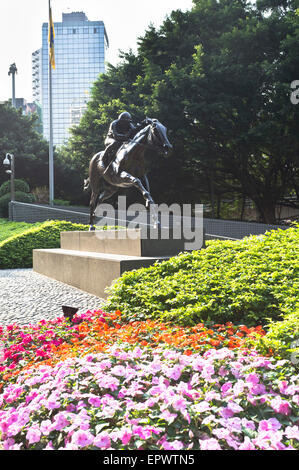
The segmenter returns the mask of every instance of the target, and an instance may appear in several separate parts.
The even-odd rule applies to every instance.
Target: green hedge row
[[[0,268],[3,269],[28,268],[32,268],[32,249],[60,248],[60,232],[65,231],[84,230],[88,230],[89,226],[80,224],[75,224],[65,221],[47,221],[39,226],[32,228],[26,230],[20,234],[14,235],[0,242]]]
[[[15,191],[21,191],[19,192],[29,193],[30,189],[28,184],[26,181],[19,179],[15,179],[14,184],[15,182]],[[11,192],[11,182],[10,180],[6,180],[0,187],[0,197],[1,197]]]
[[[15,191],[15,200],[21,202],[30,204],[35,202],[36,200],[35,196],[32,194],[19,191]],[[2,216],[4,217],[8,217],[9,210],[8,207],[9,203],[11,200],[11,194],[9,193],[0,197],[0,211]]]
[[[106,309],[121,309],[126,320],[140,320],[148,318],[170,321],[183,325],[193,325],[202,321],[211,321],[217,323],[231,321],[237,324],[256,325],[266,323],[268,318],[277,319],[283,313],[291,312],[295,307],[299,289],[298,275],[299,271],[299,232],[297,226],[284,230],[274,230],[262,236],[252,236],[239,241],[208,241],[206,249],[182,254],[148,268],[144,268],[123,274],[110,288]]]

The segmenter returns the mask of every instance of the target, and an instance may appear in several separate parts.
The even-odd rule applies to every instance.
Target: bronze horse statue
[[[135,187],[141,192],[145,200],[147,210],[154,202],[150,193],[149,181],[147,177],[148,167],[146,156],[148,151],[158,153],[162,153],[167,157],[168,151],[173,148],[167,137],[167,128],[156,119],[147,119],[148,124],[135,135],[133,139],[123,144],[119,149],[114,160],[106,168],[102,161],[103,151],[94,155],[90,162],[89,169],[89,177],[85,182],[84,190],[91,189],[89,230],[95,230],[94,223],[95,211],[97,206],[115,194],[120,188]],[[153,210],[154,225],[157,225],[157,216]]]

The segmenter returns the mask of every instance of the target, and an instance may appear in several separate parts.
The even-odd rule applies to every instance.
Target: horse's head
[[[154,146],[162,152],[163,152],[165,156],[167,156],[169,151],[173,148],[167,137],[167,128],[156,119],[152,119],[151,126],[150,124],[151,130],[151,142],[153,146]]]

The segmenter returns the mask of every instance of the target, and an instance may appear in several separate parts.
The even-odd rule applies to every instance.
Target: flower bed
[[[6,450],[27,449],[61,449],[194,450],[198,449],[245,450],[288,450],[299,448],[298,437],[299,388],[297,375],[290,361],[261,356],[258,352],[247,348],[247,337],[265,334],[260,327],[250,329],[230,324],[209,326],[201,324],[189,329],[151,321],[123,324],[119,311],[112,315],[98,311],[76,316],[73,323],[62,318],[25,327],[12,325],[0,331],[4,345],[0,381],[0,447]]]
[[[3,359],[0,365],[0,376],[5,380],[14,376],[23,368],[33,366],[42,361],[47,364],[51,365],[60,360],[80,354],[104,351],[108,346],[118,341],[133,344],[137,342],[141,345],[155,347],[161,343],[176,347],[186,354],[190,354],[197,351],[203,352],[211,348],[227,347],[231,349],[246,347],[248,337],[263,337],[265,333],[261,327],[236,326],[229,322],[223,325],[206,326],[202,323],[190,328],[177,327],[171,324],[162,323],[157,321],[139,321],[127,323],[123,323],[120,311],[110,314],[98,310],[74,316],[73,321],[69,321],[63,317],[50,321],[40,321],[37,325],[19,326],[15,324],[0,328],[0,336],[6,346],[3,351]]]

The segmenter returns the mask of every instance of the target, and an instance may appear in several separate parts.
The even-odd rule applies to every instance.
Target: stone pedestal
[[[61,249],[39,249],[33,250],[33,271],[39,273],[77,288],[101,298],[106,298],[105,289],[109,286],[125,272],[152,265],[156,262],[161,262],[184,251],[185,239],[164,239],[160,238],[154,239],[142,239],[140,229],[125,229],[121,230],[101,230],[90,232],[79,231],[61,232]]]

